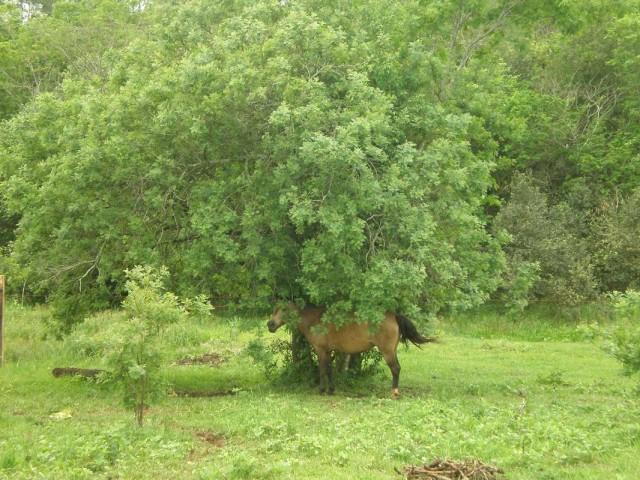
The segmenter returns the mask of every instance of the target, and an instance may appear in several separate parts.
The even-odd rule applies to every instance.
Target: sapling
[[[614,309],[615,315],[620,324],[611,337],[609,343],[605,348],[616,358],[623,364],[624,372],[629,375],[640,373],[640,291],[628,289],[625,293],[613,292],[610,296],[611,302]]]
[[[125,272],[127,297],[122,304],[128,318],[119,330],[114,331],[113,347],[108,359],[112,369],[112,379],[121,385],[124,391],[124,404],[133,409],[138,426],[143,426],[144,410],[149,403],[165,393],[166,389],[161,370],[162,360],[162,334],[166,327],[180,321],[188,314],[188,310],[208,313],[210,309],[201,297],[183,303],[173,293],[166,291],[164,286],[168,273],[167,268],[155,269],[149,267],[138,266]]]

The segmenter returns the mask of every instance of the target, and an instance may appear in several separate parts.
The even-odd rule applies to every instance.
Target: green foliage
[[[34,301],[56,299],[58,328],[65,331],[89,311],[121,304],[125,291],[123,271],[137,264],[169,266],[171,290],[189,296],[204,291],[218,303],[262,311],[280,298],[327,305],[338,323],[350,310],[374,323],[385,310],[398,310],[420,319],[442,310],[470,308],[485,302],[500,285],[499,297],[515,313],[534,299],[572,304],[594,298],[600,292],[638,287],[636,189],[640,181],[638,83],[638,0],[538,2],[444,1],[431,5],[420,1],[326,0],[207,2],[133,2],[114,0],[46,1],[36,10],[32,1],[0,5],[0,218],[0,267],[12,275],[11,289]],[[489,232],[509,231],[511,242],[503,248]],[[522,174],[533,178],[526,188]]]
[[[613,335],[609,349],[613,356],[623,364],[625,373],[629,374],[634,374],[640,372],[640,328],[636,325],[633,327],[617,329]]]
[[[284,6],[271,1],[220,7],[196,1],[176,8],[162,3],[148,9],[155,34],[140,38],[109,57],[105,76],[90,80],[82,75],[71,75],[56,95],[42,95],[9,122],[0,144],[7,209],[20,218],[21,229],[10,254],[23,266],[33,288],[66,296],[87,288],[104,289],[117,304],[124,279],[120,272],[135,263],[169,265],[177,291],[190,293],[196,285],[222,301],[264,308],[276,298],[294,298],[329,306],[338,320],[351,310],[375,323],[387,309],[423,317],[446,306],[465,308],[482,303],[496,287],[503,260],[498,243],[487,233],[482,208],[498,150],[484,119],[486,102],[494,102],[512,83],[503,71],[492,77],[479,68],[450,87],[460,102],[439,102],[429,73],[441,61],[416,39],[408,51],[406,41],[386,41],[360,17],[363,5],[354,5],[344,12],[351,20],[347,34],[344,19],[315,12],[315,3]],[[498,85],[480,99],[470,85],[480,80]],[[413,22],[405,5],[392,7],[403,22]],[[397,35],[417,35],[420,28],[398,24]],[[388,11],[375,8],[371,14],[392,22]],[[438,25],[430,12],[420,22]],[[383,42],[385,57],[376,53]]]
[[[514,314],[520,313],[529,305],[535,284],[540,280],[540,264],[537,262],[530,262],[511,257],[503,276],[503,283],[500,288],[497,296],[504,304],[508,311]]]
[[[505,231],[511,236],[511,241],[505,248],[508,255],[511,275],[507,279],[507,286],[514,288],[514,305],[525,305],[530,298],[546,298],[561,304],[576,304],[593,298],[596,291],[596,284],[592,271],[592,266],[586,243],[579,235],[575,226],[577,214],[565,203],[550,206],[547,196],[538,188],[530,177],[518,175],[513,179],[510,189],[511,194],[509,202],[501,209],[495,219],[494,228]]]
[[[254,362],[259,365],[266,377],[271,380],[281,377],[287,380],[292,380],[297,381],[304,380],[309,381],[313,371],[310,369],[305,370],[304,374],[298,370],[293,369],[300,364],[297,362],[293,362],[292,355],[291,344],[282,339],[267,343],[259,339],[255,339],[248,343],[245,351]]]
[[[21,8],[31,2],[4,2],[0,7],[0,96],[0,121],[17,113],[22,106],[40,93],[54,91],[62,82],[66,75],[80,75],[89,79],[98,79],[106,74],[104,54],[111,49],[116,49],[126,45],[133,35],[135,29],[140,27],[140,16],[131,11],[126,2],[115,0],[84,0],[79,2],[59,1],[54,8],[45,9],[46,14],[36,14],[27,21],[21,21],[25,13]]]
[[[60,338],[65,334],[70,332],[74,325],[80,323],[88,316],[97,309],[106,309],[111,306],[108,297],[103,288],[94,288],[87,291],[64,292],[62,291],[57,292],[49,298],[53,311],[51,322],[51,331]]]
[[[134,318],[127,323],[127,327],[121,331],[120,341],[115,341],[121,345],[114,351],[109,363],[113,366],[112,378],[121,385],[124,390],[124,404],[134,411],[138,425],[142,427],[144,412],[150,402],[161,396],[167,390],[160,372],[162,351],[156,343],[150,340],[149,326],[139,319]]]
[[[640,291],[630,289],[625,292],[612,292],[609,297],[617,317],[624,320],[635,321],[640,317]]]
[[[612,200],[603,205],[595,218],[594,225],[594,243],[593,248],[597,274],[608,291],[621,291],[640,288],[640,234],[640,190],[636,190],[633,194],[625,198]]]
[[[125,272],[127,296],[123,304],[126,321],[113,324],[113,328],[107,329],[109,340],[107,356],[111,379],[121,385],[124,391],[124,404],[133,409],[139,426],[143,424],[144,412],[150,402],[167,392],[161,369],[164,351],[162,334],[169,326],[178,323],[188,314],[174,294],[165,290],[165,282],[169,274],[165,267],[158,270],[149,267],[137,266]],[[94,335],[91,340],[94,345],[90,351],[84,346],[85,353],[97,353],[98,348],[106,348],[101,345],[95,346],[97,340]],[[195,309],[202,312],[208,310],[204,305],[200,305]],[[93,319],[92,323],[110,318],[103,316]],[[202,300],[192,300],[188,303],[193,307]],[[82,330],[91,330],[91,324]],[[74,343],[82,345],[81,338]]]
[[[623,322],[613,332],[607,335],[608,339],[605,349],[623,364],[625,373],[629,375],[640,372],[640,326],[638,321],[640,320],[640,291],[632,290],[628,290],[625,292],[613,292],[608,296],[613,307],[616,317]]]
[[[306,341],[293,350],[291,342],[281,339],[267,342],[259,338],[250,341],[247,345],[245,351],[255,364],[261,368],[264,374],[272,383],[280,385],[310,385],[317,385],[319,380],[317,358],[310,345]],[[334,378],[338,384],[352,384],[364,381],[380,371],[382,356],[376,348],[361,354],[350,356],[349,365],[345,365],[347,357],[343,354],[334,353],[332,366]]]
[[[185,313],[176,296],[172,293],[165,290],[165,282],[169,275],[168,270],[164,267],[158,270],[147,266],[137,266],[132,269],[125,271],[127,296],[123,303],[123,307],[129,319],[141,321],[141,325],[145,325],[148,334],[158,334],[168,326],[179,321]]]

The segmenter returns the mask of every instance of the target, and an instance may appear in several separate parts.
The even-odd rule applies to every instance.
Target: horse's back
[[[387,344],[393,344],[393,348],[397,347],[400,337],[400,329],[394,313],[387,312],[383,321],[375,334],[376,345],[380,347]]]
[[[350,323],[340,327],[329,325],[324,333],[313,333],[313,327],[320,324],[323,310],[314,308],[304,312],[303,320],[306,325],[307,338],[315,347],[330,350],[335,350],[346,353],[353,354],[366,351],[375,346],[383,350],[390,348],[395,349],[399,340],[399,329],[394,313],[386,313],[383,321],[378,328],[370,329],[370,323]]]
[[[363,352],[368,350],[374,345],[369,330],[369,325],[366,323],[352,323],[343,326],[337,329],[332,326],[329,327],[327,335],[327,345],[329,349],[351,354]]]

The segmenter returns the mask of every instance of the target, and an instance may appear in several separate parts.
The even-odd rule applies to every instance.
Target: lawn
[[[167,377],[174,390],[215,391],[229,394],[202,398],[169,396],[148,410],[144,428],[135,427],[133,414],[122,406],[119,392],[78,378],[53,378],[51,368],[63,366],[98,366],[99,360],[80,355],[78,345],[46,335],[47,309],[10,306],[7,311],[6,364],[0,371],[0,479],[219,479],[283,479],[400,479],[394,468],[429,462],[437,457],[474,458],[502,467],[508,479],[636,479],[640,470],[640,404],[635,379],[621,376],[621,367],[594,342],[586,340],[579,319],[554,328],[551,322],[529,318],[522,322],[479,314],[475,323],[467,316],[439,322],[440,341],[422,348],[400,349],[402,398],[390,399],[390,374],[386,369],[358,384],[338,385],[336,396],[319,396],[311,386],[271,384],[244,350],[247,343],[258,336],[272,340],[262,329],[248,329],[245,319],[226,318],[180,326],[174,330],[167,341]],[[216,365],[174,365],[173,360],[205,353],[217,353],[225,360]]]

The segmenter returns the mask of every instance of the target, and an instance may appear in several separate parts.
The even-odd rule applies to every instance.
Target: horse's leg
[[[392,351],[383,351],[383,356],[392,374],[392,396],[396,399],[399,395],[399,377],[401,368],[397,357],[397,353],[395,349]]]
[[[330,369],[330,353],[325,350],[321,349],[316,349],[318,360],[320,380],[320,393],[323,394],[327,391],[328,378],[332,377],[331,376]]]

